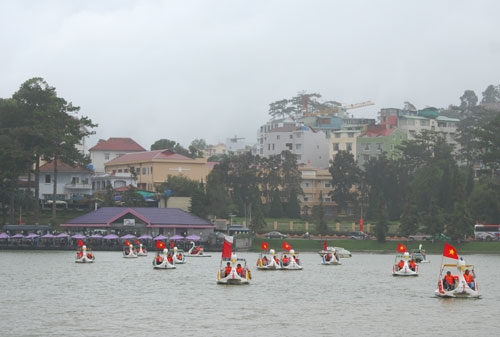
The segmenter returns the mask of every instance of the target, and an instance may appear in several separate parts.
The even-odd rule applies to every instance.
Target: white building
[[[101,139],[96,145],[89,149],[89,152],[93,170],[96,174],[105,173],[105,163],[111,160],[121,156],[128,153],[139,152],[147,151],[132,139],[130,138],[110,138],[106,141]]]

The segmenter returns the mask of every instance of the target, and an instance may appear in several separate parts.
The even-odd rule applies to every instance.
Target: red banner
[[[400,243],[399,242],[397,248],[398,252],[405,253],[407,250],[406,246]]]
[[[458,253],[456,249],[452,246],[446,243],[444,245],[443,256],[446,257],[454,259],[458,259]]]

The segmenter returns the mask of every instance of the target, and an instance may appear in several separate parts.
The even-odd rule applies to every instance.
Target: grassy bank
[[[398,241],[387,241],[384,243],[380,243],[375,240],[350,240],[328,240],[328,246],[340,246],[353,252],[396,253]],[[252,246],[252,251],[258,252],[261,248],[261,242],[264,241],[269,244],[269,248],[273,248],[277,251],[281,251],[282,243],[284,241],[288,242],[297,252],[315,252],[323,249],[323,240],[291,239],[282,240],[280,239],[269,239],[257,237],[253,239]],[[500,242],[491,242],[470,241],[462,243],[452,242],[450,244],[454,246],[461,255],[477,253],[494,254],[500,254]],[[442,241],[432,243],[427,241],[420,242],[416,241],[409,242],[403,241],[398,243],[405,244],[408,250],[417,249],[421,243],[423,248],[429,254],[442,254],[444,242]]]

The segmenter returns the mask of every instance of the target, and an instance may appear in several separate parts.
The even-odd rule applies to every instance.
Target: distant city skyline
[[[410,101],[418,110],[430,106],[442,108],[458,103],[465,90],[474,90],[480,99],[488,85],[500,84],[500,37],[499,2],[495,0],[474,1],[422,1],[414,3],[391,0],[318,1],[305,4],[298,0],[275,0],[247,3],[227,0],[213,1],[196,0],[185,2],[125,0],[100,2],[54,0],[50,1],[0,1],[0,23],[4,33],[0,38],[6,52],[0,54],[0,98],[10,98],[28,78],[41,77],[57,90],[59,96],[81,108],[80,115],[86,116],[99,125],[89,140],[89,147],[108,137],[130,137],[147,149],[158,139],[170,139],[187,148],[193,139],[203,139],[209,144],[224,143],[229,137],[243,137],[248,144],[256,142],[258,128],[269,120],[269,104],[296,96],[299,92],[320,93],[323,99],[349,104],[372,100],[375,105],[350,111],[355,117],[376,118],[381,108],[403,108],[405,101]]]

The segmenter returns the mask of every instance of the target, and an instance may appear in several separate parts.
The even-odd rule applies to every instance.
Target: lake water
[[[212,257],[188,258],[186,265],[178,265],[176,270],[152,270],[153,254],[135,259],[122,258],[121,252],[96,252],[96,262],[92,264],[74,264],[74,253],[66,251],[0,251],[0,336],[167,336],[318,336],[448,336],[465,335],[484,336],[498,333],[500,293],[497,285],[500,278],[500,256],[484,255],[465,256],[466,262],[474,264],[482,299],[441,299],[434,297],[441,256],[427,256],[432,263],[420,265],[420,275],[416,277],[393,277],[391,273],[394,255],[354,253],[352,258],[341,259],[341,266],[323,266],[317,253],[304,253],[300,255],[304,269],[300,271],[257,271],[255,265],[258,253],[239,253],[237,257],[245,257],[252,270],[252,283],[247,286],[222,286],[215,283],[220,253],[213,253]]]

